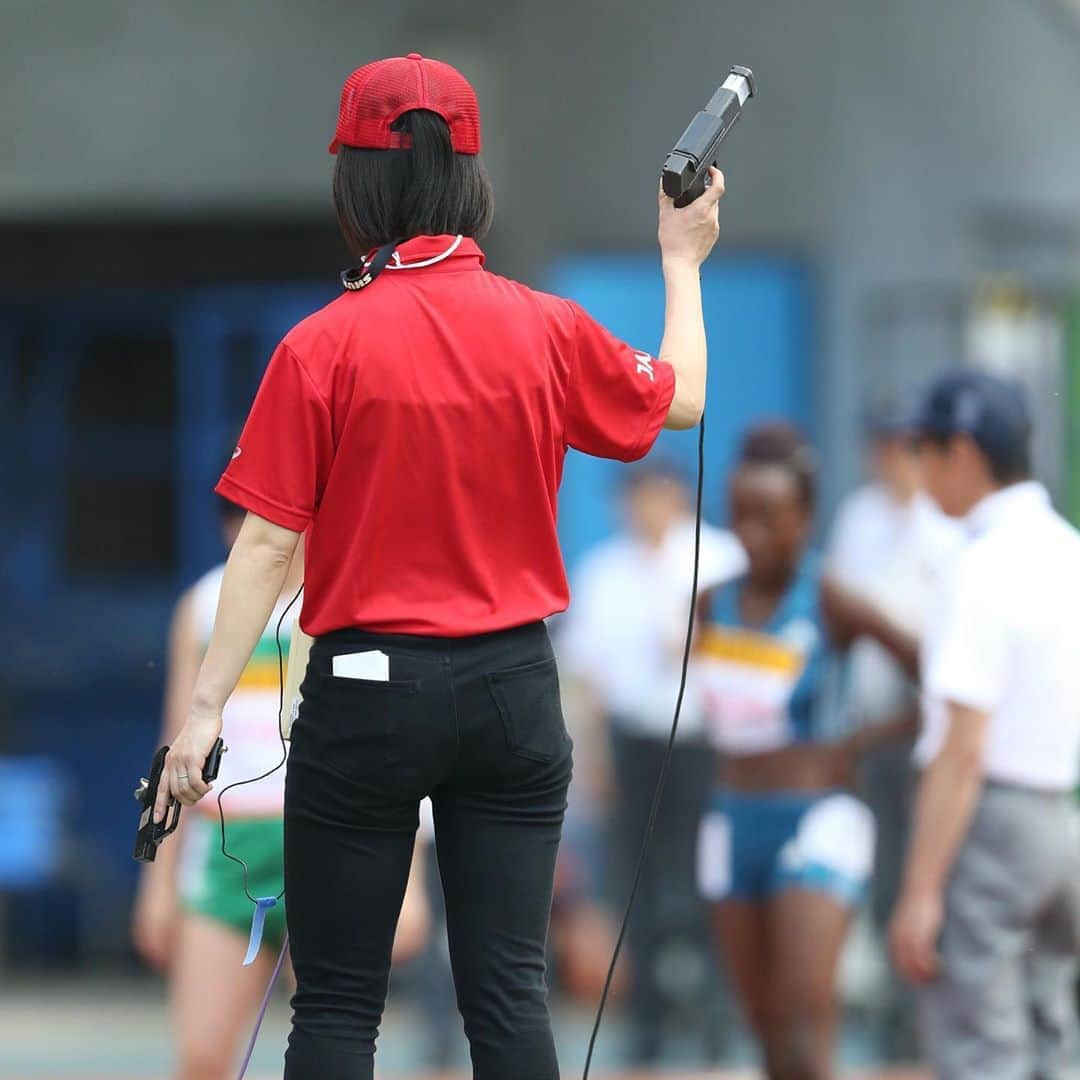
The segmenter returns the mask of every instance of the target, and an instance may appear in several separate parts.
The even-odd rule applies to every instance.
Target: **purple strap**
[[[237,1080],[243,1080],[251,1061],[259,1032],[269,1006],[273,991],[279,977],[289,945],[287,932],[269,983],[263,998],[247,1048],[240,1067]]]

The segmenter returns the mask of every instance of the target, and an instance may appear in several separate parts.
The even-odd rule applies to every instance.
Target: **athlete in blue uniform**
[[[748,432],[729,489],[731,526],[748,553],[749,572],[736,582],[704,596],[695,657],[710,735],[719,753],[719,783],[699,836],[699,880],[712,907],[714,929],[746,1017],[760,1045],[771,1080],[830,1077],[837,1006],[835,987],[837,964],[853,908],[865,887],[873,861],[874,829],[871,813],[844,788],[853,771],[852,743],[826,730],[823,685],[831,638],[823,617],[821,579],[817,557],[808,549],[814,504],[814,453],[794,428],[770,423]]]

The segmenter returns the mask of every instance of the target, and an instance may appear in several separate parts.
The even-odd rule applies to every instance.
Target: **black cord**
[[[703,416],[699,427],[695,535],[691,600],[682,663],[680,684],[668,741],[651,807],[644,838],[637,862],[630,894],[607,974],[590,1039],[582,1080],[588,1080],[596,1042],[618,962],[641,881],[644,866],[648,855],[659,807],[661,802],[676,738],[681,711],[685,695],[696,615],[699,578],[703,499],[705,422]]]
[[[389,263],[398,245],[398,241],[393,241],[380,247],[371,260],[358,267],[350,268],[341,272],[340,279],[344,288],[349,291],[359,291],[370,285],[381,273]]]
[[[288,751],[282,726],[284,707],[284,657],[280,634],[284,620],[303,592],[303,584],[282,612],[277,622],[275,630],[275,640],[278,654],[279,688],[278,732],[282,750],[282,758],[274,767],[255,777],[230,783],[218,795],[218,803],[221,837],[221,852],[225,857],[241,866],[243,873],[243,888],[247,897],[253,904],[257,904],[257,898],[252,895],[248,887],[249,868],[245,861],[228,851],[226,841],[226,826],[223,802],[224,795],[233,788],[257,782],[267,778],[285,766],[287,759]],[[284,886],[275,898],[280,899],[284,894]]]

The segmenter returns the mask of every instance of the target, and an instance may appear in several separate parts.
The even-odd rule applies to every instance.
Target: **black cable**
[[[630,894],[607,974],[590,1039],[582,1080],[588,1080],[596,1042],[619,958],[627,931],[649,849],[675,743],[681,711],[685,695],[696,615],[699,578],[703,499],[705,420],[703,416],[699,428],[695,534],[691,600],[682,663],[680,684],[669,737],[650,811],[645,834],[636,867]]]
[[[280,634],[284,620],[303,592],[303,584],[282,612],[277,622],[275,630],[275,642],[277,647],[279,676],[279,695],[278,730],[282,751],[282,758],[274,767],[255,777],[230,783],[218,795],[218,803],[221,837],[221,852],[225,857],[241,866],[243,873],[243,888],[247,897],[253,904],[257,904],[257,898],[252,895],[248,887],[249,868],[245,861],[228,851],[226,841],[226,827],[224,809],[222,800],[227,792],[237,787],[257,782],[267,778],[285,766],[287,760],[288,752],[282,725],[284,709],[284,657]],[[284,893],[284,886],[275,898],[280,900]]]

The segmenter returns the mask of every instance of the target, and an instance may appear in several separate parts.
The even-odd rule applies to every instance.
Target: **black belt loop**
[[[397,242],[391,242],[380,247],[369,263],[364,264],[359,267],[353,267],[342,271],[340,277],[343,287],[350,291],[359,291],[370,285],[385,268],[393,256],[397,246]]]

